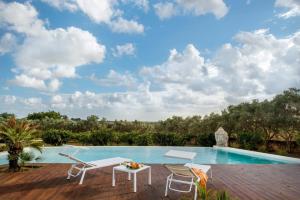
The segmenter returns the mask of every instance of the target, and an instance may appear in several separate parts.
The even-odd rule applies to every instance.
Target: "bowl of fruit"
[[[141,165],[143,164],[140,164],[136,162],[127,162],[126,165],[127,168],[132,169],[138,169],[143,166]]]

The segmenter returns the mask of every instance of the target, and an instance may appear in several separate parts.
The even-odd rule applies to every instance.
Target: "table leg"
[[[149,173],[148,180],[148,184],[151,185],[151,177],[152,179],[151,174],[151,167],[149,167]]]
[[[131,180],[131,174],[132,173],[128,172],[128,180]]]
[[[113,169],[112,182],[112,186],[115,186],[115,170]]]
[[[134,173],[134,192],[138,191],[137,190],[137,186],[136,173]]]

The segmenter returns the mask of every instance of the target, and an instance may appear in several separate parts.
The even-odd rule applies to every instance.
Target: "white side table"
[[[112,185],[113,186],[115,186],[115,171],[120,171],[128,173],[128,180],[131,180],[131,174],[135,175],[134,176],[134,192],[138,191],[137,190],[137,181],[136,177],[138,172],[148,169],[149,170],[148,179],[148,184],[151,185],[151,166],[143,165],[141,168],[137,169],[133,169],[127,168],[127,167],[123,165],[121,165],[113,167]]]

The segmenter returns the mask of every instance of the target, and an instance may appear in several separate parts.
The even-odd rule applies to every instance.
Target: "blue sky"
[[[171,0],[167,1],[157,0],[54,0],[0,1],[0,112],[12,112],[21,117],[33,112],[55,110],[73,117],[84,117],[93,114],[110,119],[145,120],[158,120],[175,115],[186,116],[207,114],[211,112],[219,112],[229,105],[251,100],[269,98],[291,87],[300,87],[300,0],[243,0],[239,1],[213,0]]]

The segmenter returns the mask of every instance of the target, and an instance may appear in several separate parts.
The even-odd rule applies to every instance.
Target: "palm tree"
[[[8,149],[9,171],[11,171],[15,172],[20,170],[19,159],[23,151],[24,147],[31,147],[40,151],[41,153],[41,148],[42,144],[36,140],[35,141],[35,137],[38,132],[37,128],[38,127],[26,120],[17,120],[14,116],[1,123],[0,126],[0,137],[4,140],[6,145]]]

